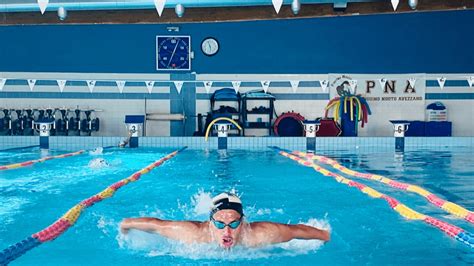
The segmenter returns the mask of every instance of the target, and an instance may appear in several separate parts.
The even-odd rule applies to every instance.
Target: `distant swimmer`
[[[98,147],[88,153],[91,155],[102,155],[103,151],[103,148],[102,147]]]
[[[210,220],[202,222],[198,221],[172,221],[149,217],[124,219],[120,225],[122,233],[127,233],[130,229],[134,229],[159,234],[165,237],[187,243],[216,243],[223,248],[229,249],[237,245],[249,247],[255,247],[289,241],[293,239],[315,239],[325,241],[329,241],[330,235],[328,231],[301,224],[285,224],[270,222],[255,222],[249,223],[245,220],[241,200],[235,194],[229,193],[222,193],[213,198],[213,206],[210,213]]]
[[[121,148],[125,147],[130,141],[132,134],[132,132],[130,131],[127,138],[123,140],[121,140],[118,146]]]
[[[105,159],[101,158],[96,158],[92,160],[91,160],[88,165],[91,168],[99,168],[108,167],[110,166],[108,162]]]

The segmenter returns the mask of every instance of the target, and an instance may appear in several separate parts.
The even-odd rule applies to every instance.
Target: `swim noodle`
[[[5,265],[21,256],[21,255],[45,242],[53,240],[59,236],[75,223],[84,209],[114,195],[117,190],[128,183],[136,181],[144,174],[161,165],[161,164],[177,155],[177,153],[185,149],[187,147],[177,150],[154,162],[141,170],[136,172],[127,178],[121,180],[111,185],[97,194],[82,201],[70,209],[61,217],[55,222],[46,228],[19,242],[12,245],[0,252],[0,265]]]
[[[220,117],[215,119],[209,124],[209,125],[206,130],[205,137],[205,141],[207,142],[209,134],[213,124],[217,122],[222,120],[227,121],[233,124],[240,130],[242,130],[242,129],[239,124],[232,119],[225,117]]]
[[[81,150],[76,152],[64,154],[53,156],[45,157],[40,159],[32,160],[24,162],[7,165],[0,166],[0,170],[5,170],[14,169],[31,165],[53,159],[64,158],[79,155],[85,152],[85,150]]]
[[[474,224],[474,213],[456,204],[442,199],[430,192],[421,187],[407,183],[398,182],[383,176],[379,175],[358,172],[347,168],[341,165],[336,161],[332,159],[319,155],[309,154],[302,152],[296,151],[292,153],[294,154],[307,159],[316,160],[323,163],[327,164],[340,171],[344,173],[355,177],[360,178],[377,181],[392,187],[402,190],[413,192],[423,197],[431,203],[436,206],[444,210],[449,213],[459,217],[473,224]]]
[[[434,227],[471,248],[474,249],[474,235],[471,233],[459,227],[415,211],[400,202],[394,198],[379,192],[363,184],[354,181],[332,172],[318,165],[313,162],[307,161],[300,157],[289,153],[275,147],[282,156],[289,158],[305,166],[310,167],[324,175],[333,177],[338,182],[358,189],[362,192],[374,198],[382,198],[389,204],[392,209],[407,219],[412,220],[419,220]]]
[[[338,121],[340,117],[343,113],[348,113],[349,111],[350,116],[350,120],[353,121],[355,117],[357,121],[362,121],[362,128],[368,121],[368,115],[371,115],[371,111],[369,106],[366,100],[360,95],[352,95],[346,96],[336,97],[329,101],[325,108],[325,117],[328,117],[328,113],[330,109],[334,108],[333,114],[335,121]],[[349,105],[349,110],[347,110],[347,105]],[[355,123],[356,128],[358,123]]]

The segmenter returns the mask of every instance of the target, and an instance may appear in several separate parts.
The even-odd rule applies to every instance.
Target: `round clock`
[[[217,40],[214,38],[210,37],[204,39],[201,44],[201,49],[204,54],[208,56],[212,56],[216,54],[219,50],[219,44]]]
[[[191,53],[190,46],[190,36],[157,36],[157,70],[190,70],[191,66],[191,62],[190,57]]]

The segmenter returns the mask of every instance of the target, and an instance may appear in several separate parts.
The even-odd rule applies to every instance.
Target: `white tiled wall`
[[[128,114],[133,115],[142,115],[146,113],[170,113],[170,102],[167,98],[162,100],[154,99],[143,100],[125,99],[59,99],[1,98],[0,103],[0,108],[31,108],[60,107],[103,110],[94,114],[101,119],[100,131],[92,134],[98,136],[126,136],[127,132],[124,123],[124,116]],[[419,109],[408,109],[398,110],[395,105],[390,112],[382,113],[375,113],[369,116],[369,122],[364,129],[359,127],[359,136],[368,136],[387,137],[392,136],[392,127],[388,120],[396,118],[407,120],[417,119],[426,111]],[[453,136],[474,136],[474,99],[464,100],[440,100],[448,107],[448,118],[453,124]],[[26,78],[49,79],[53,76],[58,78],[84,80],[84,79],[111,80],[169,80],[169,75],[162,76],[135,74],[96,74],[93,78],[85,74],[72,73],[68,74],[62,73],[54,74],[34,73],[37,77],[32,77],[30,73],[10,73],[12,77],[2,72],[8,78]],[[324,109],[329,100],[312,100],[299,99],[295,100],[275,100],[275,108],[277,115],[291,110],[299,113],[309,120],[324,116]],[[298,79],[311,81],[325,79],[328,75],[229,75],[197,75],[198,82],[206,80],[234,80],[249,81],[270,80],[274,82],[280,82],[284,80]],[[145,128],[146,136],[170,136],[170,121],[148,121]],[[430,86],[426,88],[426,93],[438,93],[446,95],[460,93],[473,94],[473,89],[467,86],[463,87],[446,86],[443,88]],[[316,94],[325,95],[321,87],[308,87],[302,86],[297,89],[296,93],[300,95],[309,94]],[[210,110],[209,100],[196,100],[196,114],[200,113],[205,114]],[[7,85],[3,88],[3,92],[29,92],[30,88],[26,85]],[[268,92],[276,94],[285,94],[289,95],[294,93],[291,87],[270,86]],[[93,93],[117,93],[119,89],[115,86],[96,86]],[[67,86],[63,92],[79,92],[89,95],[90,91],[87,86]],[[147,93],[146,86],[125,86],[123,93]],[[34,92],[59,92],[58,86],[42,86],[35,86]],[[170,93],[170,88],[165,86],[155,86],[152,93]],[[266,135],[267,130],[257,130],[255,131],[248,131],[249,135]],[[249,87],[240,87],[240,92],[263,88],[261,86]],[[196,92],[200,94],[206,93],[205,88],[201,84],[196,86]],[[459,79],[454,75],[445,75],[449,81]],[[210,93],[223,87],[212,86]],[[430,80],[436,80],[436,76],[429,76],[425,77]],[[425,106],[431,103],[437,100],[426,100]],[[186,119],[195,119],[193,116]],[[255,106],[261,105],[257,102]]]
[[[396,140],[392,137],[322,137],[316,139],[316,150],[355,150],[359,149],[382,150],[394,150]],[[306,138],[299,137],[231,137],[228,140],[228,149],[255,149],[259,150],[268,148],[274,146],[285,149],[294,150],[306,150]],[[204,137],[139,137],[139,147],[172,147],[176,148],[186,146],[190,149],[217,149],[218,143],[218,137],[210,137],[207,142]],[[123,138],[117,137],[67,137],[50,137],[50,149],[57,149],[76,150],[85,149],[92,149],[99,147],[117,146]],[[405,140],[405,146],[407,150],[429,147],[474,147],[474,137],[407,137]],[[17,136],[0,136],[0,150],[12,148],[39,145],[39,137]]]

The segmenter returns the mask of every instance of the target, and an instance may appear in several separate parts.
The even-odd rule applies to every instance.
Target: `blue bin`
[[[425,136],[451,136],[452,134],[452,122],[445,121],[441,121],[437,122],[431,121],[433,122],[425,122]]]

